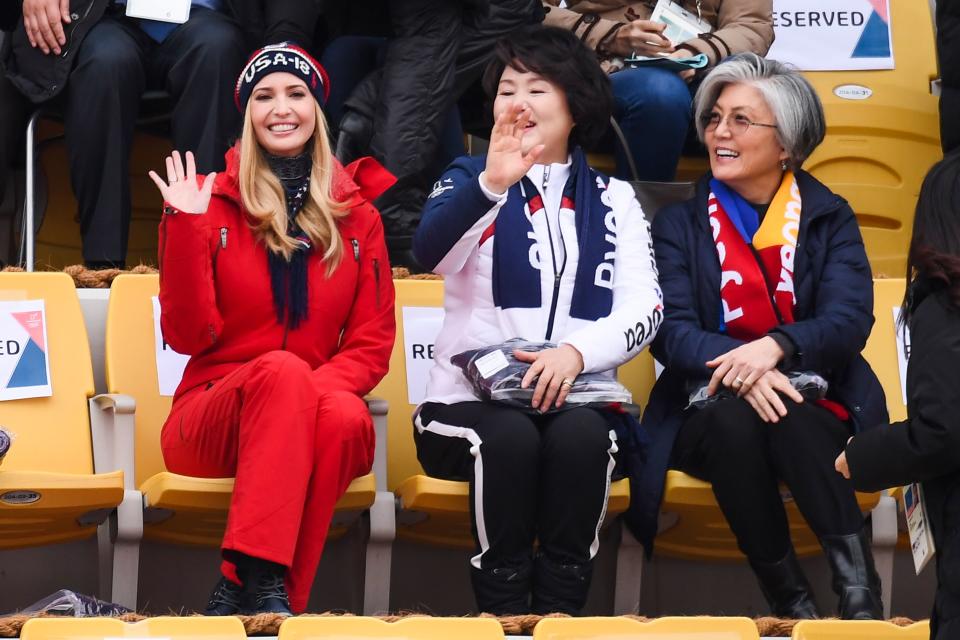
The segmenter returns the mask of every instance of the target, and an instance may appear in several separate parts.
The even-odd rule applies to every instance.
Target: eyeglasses
[[[777,125],[754,122],[742,114],[735,114],[731,116],[723,117],[717,112],[712,113],[701,116],[700,121],[702,126],[705,131],[710,132],[715,131],[723,120],[726,119],[728,129],[735,135],[739,135],[744,134],[751,126],[757,126],[777,129]]]

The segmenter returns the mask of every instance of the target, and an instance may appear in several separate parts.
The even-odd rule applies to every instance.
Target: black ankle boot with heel
[[[775,616],[788,619],[813,619],[821,617],[812,596],[810,586],[800,566],[792,547],[781,560],[773,563],[748,560],[758,579],[763,594]]]
[[[866,531],[862,529],[859,533],[847,535],[831,536],[821,536],[820,541],[833,573],[832,588],[839,597],[838,616],[843,619],[860,620],[883,620],[883,609],[881,597],[881,583],[875,567]]]

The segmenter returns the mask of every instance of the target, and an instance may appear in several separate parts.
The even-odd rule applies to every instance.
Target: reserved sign
[[[0,401],[52,396],[52,391],[47,344],[44,300],[22,300],[18,301],[0,301]]]
[[[792,64],[801,70],[812,71],[868,70],[891,69],[895,68],[890,16],[889,0],[773,0],[773,13],[775,40],[766,57]]]

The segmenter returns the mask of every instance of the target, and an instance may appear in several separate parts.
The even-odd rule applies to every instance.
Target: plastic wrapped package
[[[821,376],[813,372],[787,372],[785,374],[794,389],[807,401],[819,400],[824,398],[829,387],[828,382]],[[722,387],[718,392],[711,396],[707,395],[708,384],[703,384],[690,394],[687,409],[692,408],[700,409],[720,399],[736,397],[734,393],[726,387]]]
[[[532,384],[525,390],[519,385],[531,364],[517,360],[513,354],[515,349],[536,352],[557,347],[555,343],[527,341],[515,338],[502,343],[459,353],[451,358],[451,362],[461,370],[479,398],[517,408],[532,413],[541,413],[530,405],[536,385]],[[632,394],[609,373],[583,373],[577,376],[563,406],[559,409],[553,407],[545,413],[550,413],[580,406],[604,406],[614,403],[629,404],[632,400]]]
[[[0,426],[0,462],[1,462],[10,449],[11,443],[13,438],[11,433],[4,428]]]
[[[24,614],[41,613],[71,617],[92,617],[115,616],[131,612],[130,609],[117,604],[102,601],[96,598],[69,590],[63,589],[45,597],[20,611]]]

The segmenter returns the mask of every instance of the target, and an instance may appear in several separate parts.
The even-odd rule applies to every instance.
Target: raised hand
[[[492,129],[483,179],[485,186],[495,193],[503,193],[524,176],[536,162],[546,146],[540,143],[524,153],[522,142],[524,130],[530,119],[530,108],[525,104],[513,103],[498,116]]]
[[[184,213],[201,214],[205,213],[209,205],[216,172],[211,173],[206,176],[201,187],[198,186],[194,156],[190,151],[185,152],[186,168],[185,170],[179,151],[175,150],[166,159],[167,182],[164,182],[156,172],[150,171],[148,175],[157,186],[166,202],[174,208]]]

